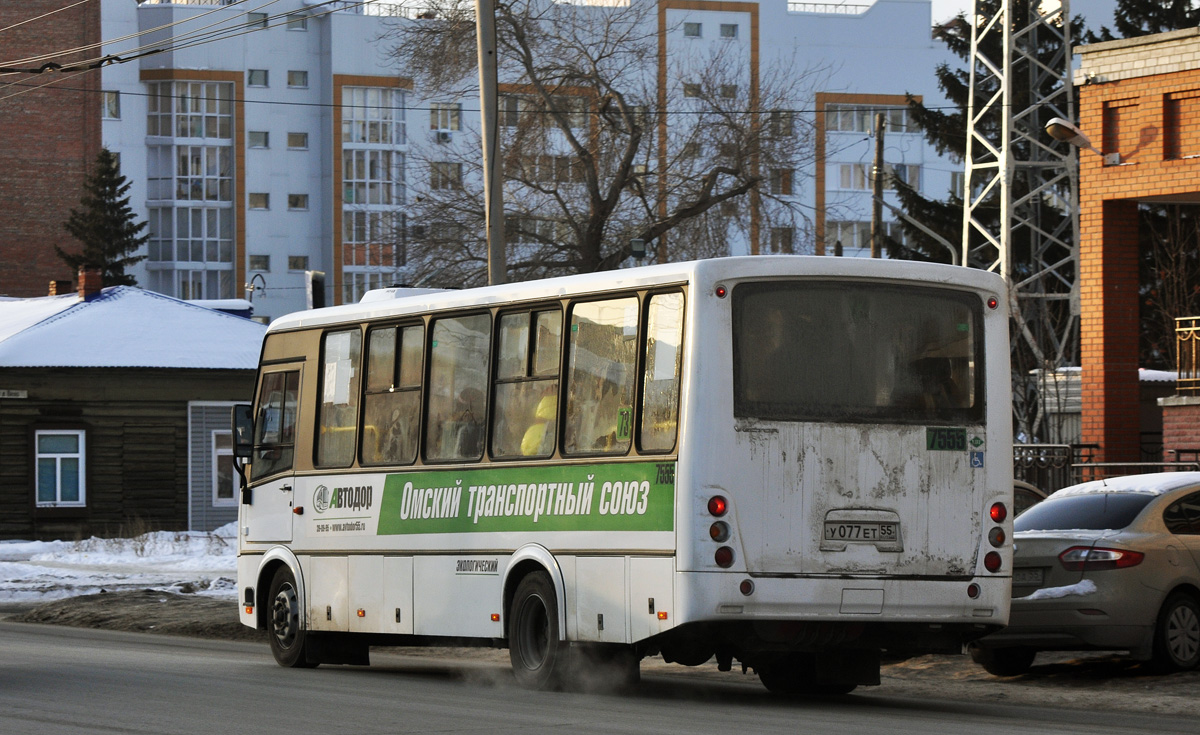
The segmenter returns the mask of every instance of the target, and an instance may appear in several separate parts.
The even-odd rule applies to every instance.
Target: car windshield
[[[1126,528],[1155,496],[1144,493],[1117,493],[1106,492],[1083,495],[1075,495],[1057,498],[1052,496],[1043,502],[1028,509],[1014,520],[1014,531],[1093,530],[1116,530]]]

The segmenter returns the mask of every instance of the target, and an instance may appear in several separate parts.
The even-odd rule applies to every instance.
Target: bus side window
[[[668,452],[674,447],[677,429],[684,298],[680,292],[653,295],[648,302],[646,349],[639,445],[644,452]]]
[[[346,467],[353,463],[357,443],[355,438],[358,420],[358,401],[362,335],[358,327],[348,330],[327,333],[323,337],[323,360],[321,378],[321,400],[318,421],[317,451],[316,462],[318,466]]]
[[[635,296],[604,301],[578,303],[572,306],[568,349],[566,408],[564,430],[564,453],[571,455],[627,455],[632,442],[632,420],[636,377],[638,306]]]
[[[439,319],[433,322],[430,344],[430,369],[428,411],[425,427],[425,457],[431,461],[477,459],[482,457],[487,402],[489,354],[490,346],[490,316],[485,314]]]
[[[422,324],[400,328],[391,327],[369,331],[366,384],[363,406],[363,431],[361,439],[361,463],[366,464],[412,464],[415,460],[419,436],[420,400],[424,329]]]
[[[492,455],[499,458],[548,457],[553,453],[557,429],[557,407],[559,379],[559,355],[562,327],[562,316],[559,310],[505,314],[500,319],[498,354],[492,432]]]
[[[269,373],[263,376],[258,403],[258,415],[255,422],[254,448],[251,460],[251,481],[291,469],[293,464],[299,375],[298,371]]]

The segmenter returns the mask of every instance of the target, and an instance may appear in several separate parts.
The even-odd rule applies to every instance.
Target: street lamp
[[[1116,165],[1120,163],[1119,152],[1106,155],[1094,147],[1089,138],[1075,125],[1064,118],[1054,117],[1049,120],[1045,127],[1046,133],[1056,140],[1069,143],[1074,146],[1090,150],[1103,158],[1107,165]]]

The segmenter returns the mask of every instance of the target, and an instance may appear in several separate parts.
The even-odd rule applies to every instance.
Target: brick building
[[[1137,355],[1139,330],[1138,203],[1200,203],[1200,28],[1076,47],[1081,63],[1075,75],[1080,111],[1079,125],[1104,156],[1083,152],[1080,164],[1080,215],[1079,280],[1081,295],[1081,355],[1083,371],[1082,442],[1100,444],[1101,460],[1121,462],[1139,461],[1139,389]],[[1164,409],[1164,455],[1173,460],[1172,449],[1198,445],[1195,427],[1200,426],[1200,399],[1177,397],[1160,401]]]
[[[70,209],[78,206],[86,171],[101,147],[100,74],[49,71],[45,73],[5,73],[0,93],[0,206],[0,295],[19,297],[44,296],[47,281],[72,278],[72,270],[54,253],[54,245],[66,246],[74,242],[62,225]],[[28,0],[18,3],[0,3],[0,27],[4,27],[3,57],[9,68],[36,70],[48,62],[37,57],[50,51],[85,47],[100,41],[101,2],[81,3],[65,8],[60,0]],[[92,50],[52,59],[64,68],[96,54]],[[55,11],[52,22],[14,24]]]

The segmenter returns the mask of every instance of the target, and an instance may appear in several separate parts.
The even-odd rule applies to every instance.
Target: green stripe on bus
[[[475,532],[616,531],[673,531],[674,509],[674,463],[633,463],[449,470],[388,475],[385,483],[378,528],[378,535]]]

